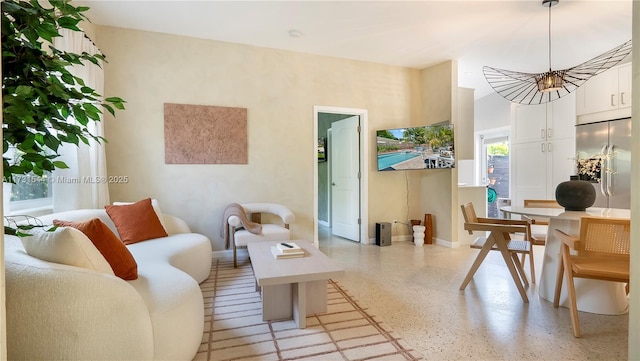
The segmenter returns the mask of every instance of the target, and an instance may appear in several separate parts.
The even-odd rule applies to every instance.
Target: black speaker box
[[[375,235],[376,245],[381,246],[391,246],[391,223],[387,223],[383,222],[384,223],[376,223]]]

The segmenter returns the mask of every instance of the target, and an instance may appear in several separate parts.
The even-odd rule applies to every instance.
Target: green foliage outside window
[[[501,143],[491,144],[487,146],[487,154],[490,155],[508,156],[509,154],[509,148],[507,142],[503,142]]]

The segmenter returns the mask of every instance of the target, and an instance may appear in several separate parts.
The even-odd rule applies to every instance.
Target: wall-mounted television
[[[376,131],[377,153],[377,165],[379,171],[389,171],[423,169],[449,169],[455,167],[454,133],[453,124],[440,124],[427,126],[388,129]]]

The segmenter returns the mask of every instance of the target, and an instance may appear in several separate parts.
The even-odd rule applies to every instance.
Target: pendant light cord
[[[552,1],[549,1],[548,5],[549,9],[548,20],[548,32],[549,60],[549,71],[551,71],[551,13]]]

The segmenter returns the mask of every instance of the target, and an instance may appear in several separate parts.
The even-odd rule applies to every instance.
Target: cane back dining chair
[[[562,241],[561,250],[561,261],[558,266],[554,299],[554,307],[558,307],[563,280],[563,276],[566,277],[573,331],[575,337],[581,337],[576,301],[574,278],[586,278],[617,282],[628,283],[630,275],[630,219],[612,219],[592,217],[582,217],[580,223],[580,236],[576,238],[556,229],[556,233]],[[572,248],[576,253],[571,253]]]
[[[532,225],[531,226],[531,241],[533,245],[545,245],[546,241],[546,237],[548,229],[549,220],[540,218],[531,218]],[[524,199],[524,208],[563,208],[557,202],[556,200],[536,199]]]
[[[522,218],[530,222],[531,236],[530,235],[531,249],[529,262],[533,270],[533,265],[534,261],[533,256],[533,246],[544,246],[546,243],[546,238],[548,230],[549,218],[530,217],[523,214]],[[556,200],[536,199],[524,199],[524,208],[564,208],[558,204]],[[521,263],[525,263],[526,254],[521,254]],[[532,283],[535,283],[535,274],[532,270]]]
[[[490,232],[488,237],[478,237],[471,243],[470,248],[480,249],[480,252],[472,265],[460,287],[460,290],[464,290],[473,277],[475,273],[490,250],[500,251],[512,277],[524,302],[529,303],[528,298],[524,289],[523,284],[528,287],[529,283],[521,263],[517,254],[530,253],[531,245],[528,240],[530,236],[530,225],[528,221],[524,220],[516,220],[489,218],[481,218],[477,217],[473,204],[470,202],[461,205],[461,208],[465,222],[464,229],[471,234],[475,231]],[[510,238],[512,233],[522,233],[524,238],[521,240]],[[534,271],[532,264],[531,272],[533,275]]]

